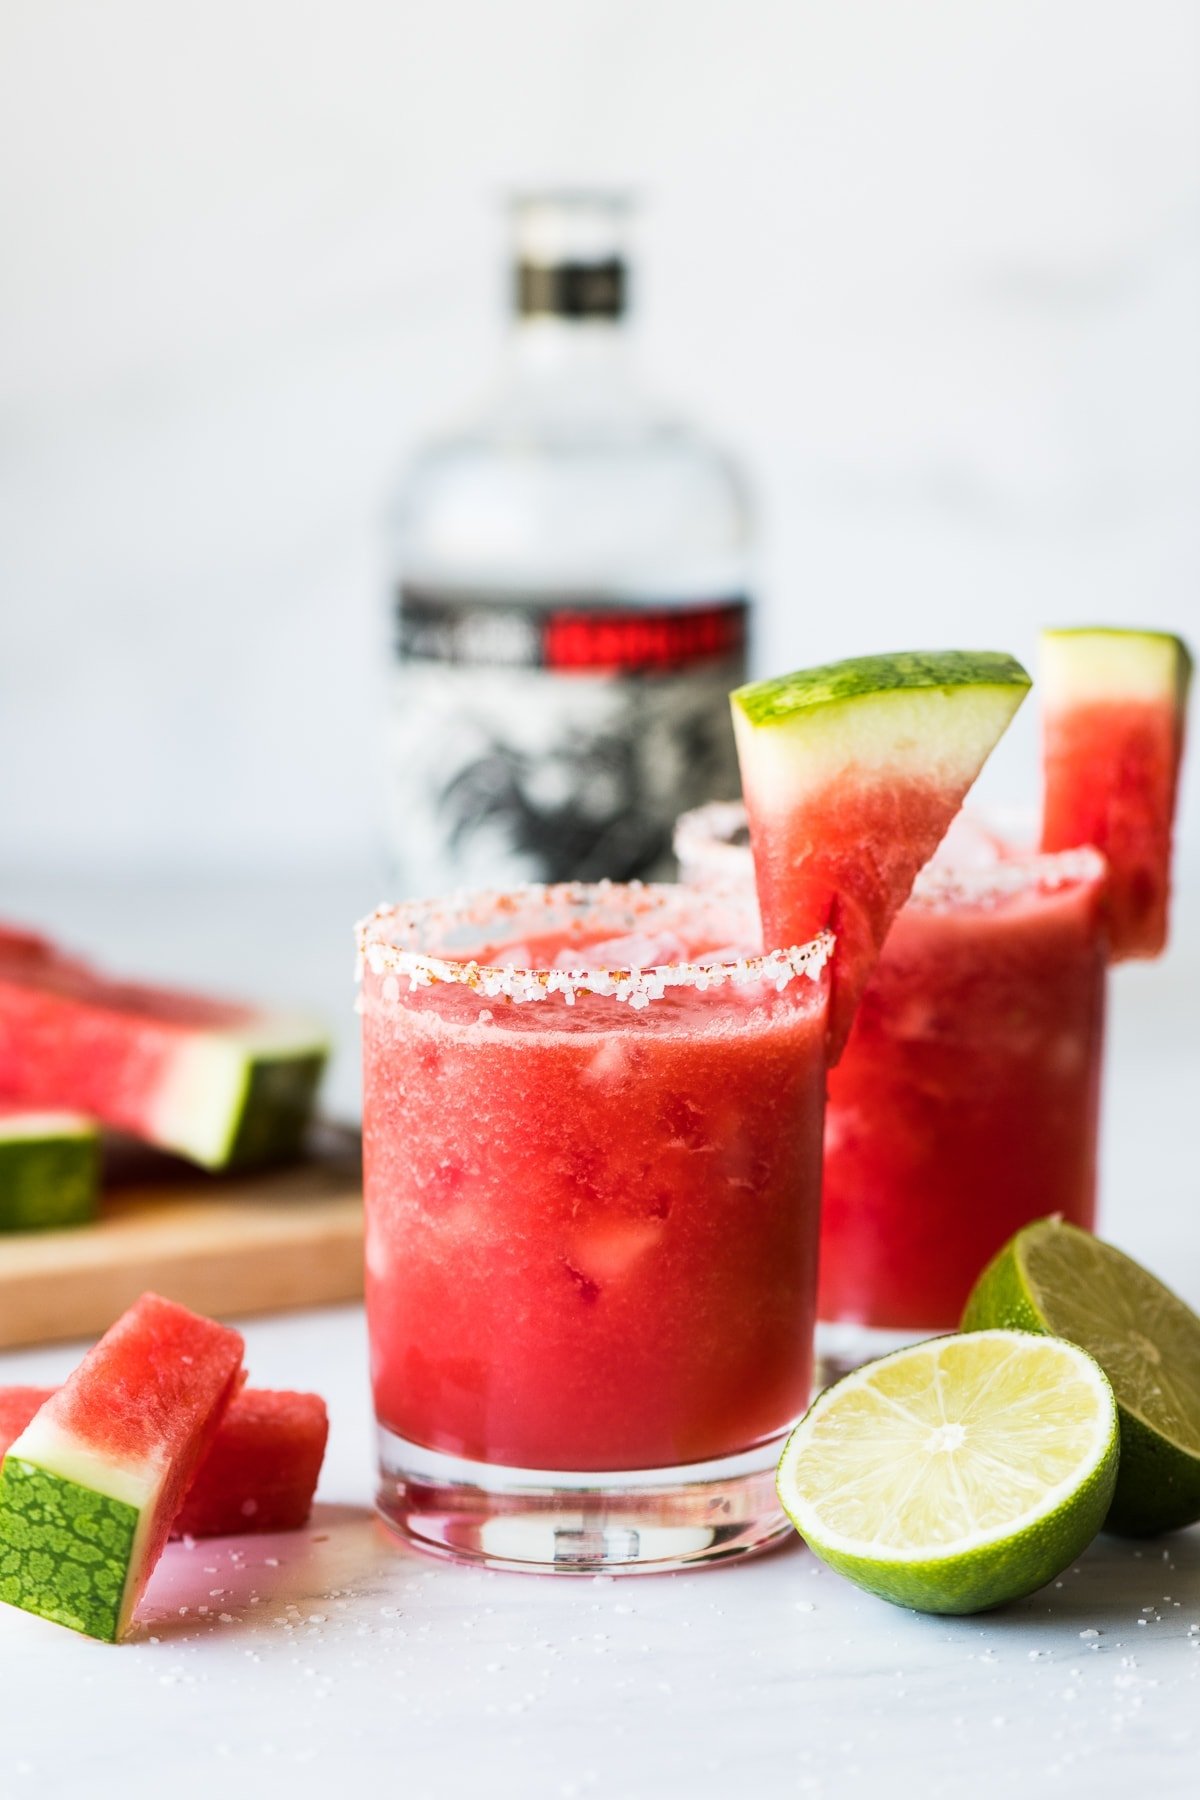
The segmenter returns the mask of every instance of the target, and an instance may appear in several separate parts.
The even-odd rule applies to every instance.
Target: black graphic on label
[[[738,786],[727,695],[743,676],[746,606],[740,598],[672,608],[586,605],[573,596],[554,606],[409,590],[402,596],[393,734],[393,842],[401,879],[411,891],[522,881],[645,877],[667,873],[676,814],[708,798],[735,796]]]

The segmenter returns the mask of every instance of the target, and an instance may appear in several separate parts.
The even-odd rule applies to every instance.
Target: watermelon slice
[[[293,1156],[300,1146],[328,1049],[326,1038],[308,1021],[169,989],[109,981],[32,934],[0,928],[0,1095],[38,1107],[78,1109],[111,1126],[214,1169],[261,1164]]]
[[[184,1495],[241,1380],[242,1340],[238,1333],[152,1294],[143,1295],[87,1354],[63,1387],[44,1404],[10,1447],[0,1471],[0,1599],[97,1638],[114,1642],[126,1632],[143,1589],[166,1541]]]
[[[245,1389],[229,1403],[208,1453],[200,1465],[171,1528],[171,1536],[200,1538],[291,1530],[302,1526],[309,1517],[328,1435],[326,1403],[316,1394]],[[0,1387],[0,1459],[56,1390],[36,1387]]]
[[[829,1062],[836,1061],[889,927],[1031,684],[1017,661],[999,652],[943,652],[873,656],[829,664],[740,688],[731,699],[766,947],[774,948],[806,943],[827,926],[835,932],[828,1040]]]
[[[1172,838],[1191,659],[1183,640],[1166,633],[1095,628],[1043,632],[1041,654],[1044,707],[1044,784],[1043,848],[1054,851],[1089,844],[1102,852],[1109,864],[1109,945],[1114,959],[1157,956],[1167,940]]]
[[[0,1233],[63,1227],[87,1221],[95,1215],[99,1178],[99,1132],[95,1121],[77,1113],[44,1110],[0,1101]]]

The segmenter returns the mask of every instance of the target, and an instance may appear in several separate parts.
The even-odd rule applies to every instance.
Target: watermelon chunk
[[[200,1538],[290,1530],[302,1526],[309,1517],[328,1435],[328,1417],[324,1400],[312,1393],[245,1389],[231,1401],[171,1527],[171,1536]],[[0,1459],[56,1390],[36,1387],[0,1387]]]
[[[1114,959],[1157,956],[1167,940],[1173,828],[1192,658],[1182,640],[1167,633],[1095,628],[1043,632],[1041,654],[1044,713],[1044,802],[1042,844],[1047,851],[1090,845],[1101,851],[1109,864],[1109,945]]]
[[[775,949],[806,943],[828,926],[836,933],[827,1049],[831,1064],[841,1052],[857,1005],[892,921],[961,805],[966,793],[1027,692],[1030,678],[1013,657],[991,652],[906,653],[850,659],[739,688],[731,699],[766,947]]]
[[[0,1463],[12,1444],[31,1422],[36,1413],[57,1390],[53,1388],[29,1386],[0,1386]]]
[[[245,1389],[231,1404],[173,1524],[172,1535],[202,1537],[288,1530],[304,1525],[309,1515],[329,1433],[326,1404],[317,1394]]]
[[[0,1233],[63,1227],[87,1221],[95,1215],[99,1181],[99,1130],[94,1120],[77,1113],[47,1110],[0,1102]]]
[[[145,1294],[116,1322],[13,1442],[0,1469],[0,1599],[99,1639],[115,1641],[127,1631],[138,1600],[165,1544],[187,1489],[241,1380],[243,1341],[238,1333],[152,1294]]]
[[[110,981],[31,934],[0,927],[0,1096],[41,1107],[77,1109],[115,1128],[214,1169],[261,1164],[294,1155],[301,1143],[328,1050],[327,1039],[310,1021],[165,988]]]

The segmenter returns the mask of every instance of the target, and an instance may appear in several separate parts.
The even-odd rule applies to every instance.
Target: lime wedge
[[[963,1330],[1009,1326],[1068,1339],[1093,1355],[1109,1378],[1117,1398],[1121,1435],[1120,1472],[1106,1529],[1140,1537],[1180,1528],[1200,1520],[1200,1318],[1170,1290],[1129,1257],[1071,1224],[1048,1217],[1018,1231],[987,1266],[969,1297],[963,1320]]]
[[[776,1480],[782,1504],[796,1528],[822,1560],[877,1597],[932,1613],[969,1613],[995,1607],[1033,1592],[1069,1565],[1099,1530],[1111,1501],[1118,1460],[1118,1423],[1113,1393],[1094,1359],[1070,1343],[1016,1331],[995,1330],[929,1340],[865,1365],[823,1392],[787,1441]]]

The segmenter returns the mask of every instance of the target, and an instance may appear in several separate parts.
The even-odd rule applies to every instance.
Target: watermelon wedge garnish
[[[1173,828],[1192,661],[1185,643],[1174,635],[1149,631],[1090,628],[1046,631],[1041,638],[1041,684],[1044,726],[1044,775],[1043,848],[1053,851],[1089,844],[1102,852],[1109,864],[1109,946],[1114,959],[1157,956],[1167,940]]]
[[[99,1131],[94,1119],[75,1113],[0,1101],[0,1233],[58,1228],[85,1222],[94,1216],[98,1197],[100,1157]]]
[[[306,1128],[328,1047],[324,1034],[308,1020],[165,988],[108,980],[29,933],[0,927],[0,1096],[33,1106],[76,1110],[214,1170],[280,1160],[296,1153]]]
[[[171,1527],[171,1536],[200,1538],[291,1530],[302,1526],[309,1517],[328,1435],[328,1417],[324,1399],[313,1393],[245,1389],[230,1402],[209,1449],[198,1468]],[[56,1390],[36,1387],[0,1387],[0,1460]]]
[[[44,1403],[9,1449],[0,1472],[0,1599],[107,1642],[124,1635],[191,1481],[242,1378],[243,1341],[238,1333],[152,1294],[143,1295],[88,1353],[64,1385]]]
[[[836,934],[828,1033],[830,1062],[836,1061],[889,926],[1031,685],[1024,668],[1008,655],[986,651],[876,655],[825,665],[739,688],[731,699],[766,947],[804,944],[827,927]]]

